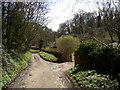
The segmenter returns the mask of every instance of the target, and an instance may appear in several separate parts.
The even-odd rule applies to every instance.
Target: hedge
[[[110,71],[112,70],[114,72],[120,73],[120,69],[119,71],[120,65],[120,48],[113,48],[112,46],[98,45],[97,43],[91,42],[84,42],[82,43],[81,43],[79,47],[75,52],[75,65],[80,64],[78,65],[82,65],[89,68],[95,68],[104,70],[108,70]]]

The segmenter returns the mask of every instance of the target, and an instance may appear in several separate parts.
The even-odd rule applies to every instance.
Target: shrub
[[[116,68],[120,66],[120,58],[119,53],[120,55],[120,49],[114,48],[110,46],[100,45],[98,45],[92,42],[83,42],[83,44],[82,42],[77,50],[76,49],[75,56],[75,65],[80,64],[78,65],[83,65],[87,67],[100,69],[104,70],[117,71],[118,73],[118,68]]]
[[[57,58],[53,55],[42,51],[38,53],[43,59],[48,61],[57,62]]]
[[[67,35],[63,36],[59,37],[61,38],[56,39],[56,44],[58,51],[62,54],[64,59],[68,61],[68,59],[69,55],[75,51],[78,47],[80,42],[79,43],[79,39],[74,37],[70,35]]]
[[[89,53],[93,51],[94,47],[96,47],[97,44],[93,42],[85,42],[81,43],[79,47],[76,51],[78,53],[79,53],[80,56],[89,56]]]
[[[94,61],[95,59],[96,65],[96,66],[101,68],[104,69],[108,69],[112,68],[111,65],[112,65],[112,61],[113,61],[115,57],[115,53],[112,51],[115,50],[111,47],[110,47],[103,45],[99,45],[95,47],[94,48],[93,52],[91,52],[89,53],[92,58],[93,56]]]
[[[83,88],[90,89],[101,89],[99,90],[105,89],[109,89],[107,90],[112,89],[118,89],[118,83],[117,79],[112,76],[98,73],[97,72],[96,70],[91,70],[81,71],[79,67],[77,67],[70,69],[68,72],[69,76],[72,80],[73,81],[74,80],[75,87]]]
[[[82,42],[79,47],[75,52],[75,65],[80,64],[80,65],[91,66],[91,63],[93,59],[91,58],[94,58],[90,56],[90,53],[93,52],[93,51],[97,44],[93,42]]]

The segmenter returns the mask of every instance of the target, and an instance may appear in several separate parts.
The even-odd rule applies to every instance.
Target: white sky
[[[51,22],[47,25],[49,29],[50,27],[53,31],[57,31],[58,27],[59,29],[59,24],[65,22],[65,21],[70,19],[73,18],[73,14],[79,10],[79,9],[82,10],[89,12],[91,12],[97,10],[96,5],[97,4],[95,4],[97,0],[50,0],[52,3],[52,1],[56,3],[52,4],[51,4],[49,13],[47,14],[46,15],[46,16],[51,18]]]

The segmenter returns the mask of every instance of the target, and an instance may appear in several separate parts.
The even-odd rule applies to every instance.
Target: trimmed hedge
[[[110,70],[110,71],[112,70],[114,72],[120,73],[120,69],[119,71],[120,65],[120,48],[114,48],[111,46],[99,45],[93,42],[83,42],[83,44],[82,42],[77,50],[76,49],[75,56],[75,65],[77,65],[77,64],[85,66],[85,67],[94,68],[105,70]]]
[[[17,74],[28,66],[28,63],[27,63],[31,58],[32,54],[29,52],[27,52],[21,56],[22,57],[18,59],[14,59],[10,56],[11,55],[5,52],[3,52],[3,57],[1,58],[3,58],[2,62],[3,66],[2,64],[3,67],[1,68],[2,72],[2,78],[0,80],[2,81],[2,85],[1,85],[0,89],[7,87],[7,85],[8,85],[16,78]]]

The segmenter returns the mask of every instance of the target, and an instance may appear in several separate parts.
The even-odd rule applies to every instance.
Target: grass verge
[[[3,63],[3,67],[1,68],[2,74],[2,78],[1,76],[0,81],[2,81],[2,83],[0,87],[0,89],[5,88],[16,78],[17,74],[28,66],[28,62],[31,58],[32,54],[30,52],[26,52],[26,53],[22,55],[20,59],[16,59],[18,60],[12,58],[8,53],[4,53],[3,56],[3,61],[4,59]]]
[[[30,49],[30,52],[33,53],[37,53],[41,50]]]
[[[43,59],[49,61],[53,62],[57,62],[57,58],[53,55],[42,51],[38,53]]]

